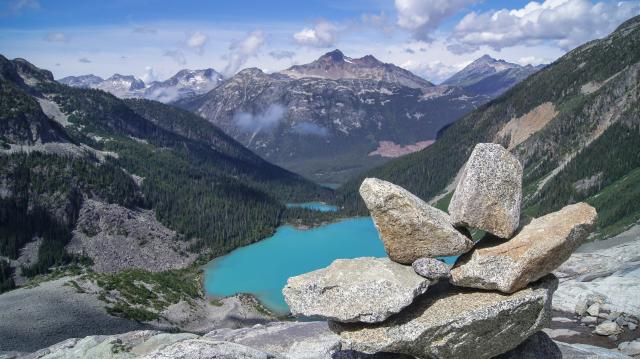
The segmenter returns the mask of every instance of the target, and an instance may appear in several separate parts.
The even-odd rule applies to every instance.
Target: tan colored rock
[[[415,298],[426,291],[431,282],[415,273],[412,267],[399,264],[385,258],[364,257],[353,259],[337,259],[328,267],[290,278],[283,290],[284,297],[293,315],[316,316],[343,322],[365,322],[370,323],[381,322],[411,304]]]
[[[375,324],[330,322],[330,328],[340,336],[343,350],[353,350],[371,354],[379,352],[385,352],[411,355],[420,358],[490,358],[515,348],[527,338],[549,324],[550,320],[552,295],[558,284],[555,276],[551,275],[522,290],[510,295],[486,291],[471,291],[442,283],[430,289],[429,294],[421,296],[411,306],[384,322]]]
[[[475,228],[488,232],[502,238],[510,238],[517,229],[519,224],[522,195],[522,181],[523,169],[518,159],[500,145],[491,143],[479,143],[475,147],[465,166],[448,208],[453,225]]]
[[[450,256],[463,254],[473,247],[473,242],[453,226],[449,217],[445,212],[430,206],[422,200],[401,187],[385,181],[373,178],[366,178],[360,188],[360,193],[370,211],[372,218],[389,257],[394,261],[404,264],[411,264],[420,257]]]
[[[494,239],[482,240],[479,246],[459,259],[457,264],[452,268],[450,281],[455,285],[459,286],[501,291],[507,293],[512,293],[526,286],[530,283],[550,273],[564,262],[589,234],[596,223],[597,215],[596,210],[585,202],[567,206],[558,211],[533,220],[530,224],[526,226],[513,238],[506,242]]]

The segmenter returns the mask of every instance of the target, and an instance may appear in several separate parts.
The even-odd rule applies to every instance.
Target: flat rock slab
[[[278,322],[237,329],[217,329],[204,336],[208,338],[221,341],[226,341],[244,345],[270,354],[278,358],[312,359],[321,358],[331,358],[334,353],[340,350],[339,336],[329,330],[327,322]]]
[[[592,230],[597,218],[596,210],[587,203],[572,204],[558,211],[533,220],[530,224],[526,226],[513,238],[506,242],[499,240],[482,240],[479,246],[459,259],[451,271],[450,281],[455,285],[459,286],[501,291],[507,293],[511,293],[523,288],[528,284],[550,273],[570,257],[573,251],[579,246]]]
[[[420,257],[431,257],[459,255],[467,252],[473,247],[473,243],[468,237],[453,226],[448,214],[429,205],[403,188],[388,182],[373,178],[366,178],[360,188],[360,193],[372,217],[388,256],[394,261],[405,264],[411,264]]]
[[[272,358],[268,354],[246,346],[234,343],[208,340],[209,339],[190,339],[178,342],[159,350],[140,357],[143,359],[234,359],[267,359]]]
[[[500,145],[491,143],[481,143],[476,145],[468,161],[465,166],[448,208],[452,220],[455,225],[476,228],[490,233],[502,238],[510,238],[518,227],[522,197],[522,182],[523,168],[519,161],[508,151]]]
[[[406,266],[393,262],[387,258],[364,257],[353,259],[337,259],[328,267],[290,278],[283,290],[284,297],[293,315],[302,316],[317,316],[341,322],[362,322],[371,323],[380,322],[411,304],[415,297],[425,292],[431,282],[427,279],[416,274],[411,266]]]
[[[506,352],[516,347],[531,335],[539,331],[550,323],[552,293],[557,287],[557,279],[551,275],[522,290],[508,296],[499,292],[473,291],[454,287],[443,283],[431,289],[429,295],[422,296],[409,307],[382,323],[372,324],[330,322],[330,328],[340,336],[343,350],[354,350],[367,353],[388,352],[411,355],[422,358],[489,358]]]

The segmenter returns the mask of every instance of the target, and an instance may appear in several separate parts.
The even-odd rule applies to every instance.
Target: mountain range
[[[439,130],[486,102],[521,78],[515,78],[509,83],[503,81],[486,94],[483,87],[469,88],[456,85],[436,85],[392,64],[384,63],[369,55],[359,58],[351,58],[335,49],[306,65],[296,65],[277,73],[267,74],[258,69],[246,69],[231,77],[208,93],[175,103],[209,120],[237,140],[266,159],[318,182],[340,183],[353,175],[385,162],[390,158],[421,149],[433,142]],[[477,73],[470,70],[460,76],[495,76],[503,71]],[[510,70],[516,69],[518,65],[511,65]]]
[[[220,84],[223,80],[223,76],[211,68],[199,70],[191,70],[185,69],[180,71],[168,79],[163,81],[156,81],[146,84],[142,80],[130,75],[125,75],[115,74],[107,79],[103,79],[98,76],[92,75],[70,76],[59,79],[58,82],[69,86],[83,88],[93,88],[103,90],[121,98],[143,98],[168,103],[206,93]]]
[[[598,210],[598,227],[596,237],[608,237],[624,230],[640,218],[640,113],[640,15],[625,22],[607,37],[587,43],[573,50],[513,87],[501,96],[463,117],[446,129],[434,144],[423,150],[392,161],[352,179],[339,190],[342,205],[354,214],[365,214],[366,210],[358,194],[358,187],[364,177],[375,177],[385,179],[404,187],[424,199],[437,203],[446,208],[466,159],[476,144],[482,142],[501,143],[519,158],[524,167],[524,216],[528,219],[552,212],[570,203],[586,201]]]

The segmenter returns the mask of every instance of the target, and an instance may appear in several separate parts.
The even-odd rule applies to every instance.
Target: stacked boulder
[[[290,278],[283,293],[293,315],[328,319],[331,330],[339,335],[342,349],[368,353],[395,353],[421,358],[492,358],[515,348],[550,323],[552,294],[557,287],[557,279],[550,273],[570,256],[589,234],[595,223],[597,215],[594,208],[584,203],[570,205],[558,211],[533,220],[518,231],[522,198],[522,166],[516,158],[500,145],[484,143],[475,147],[465,167],[449,206],[449,214],[431,206],[399,186],[374,178],[365,178],[360,190],[389,258],[364,258],[337,260],[326,268]],[[460,256],[452,269],[437,258],[447,256]],[[486,235],[477,243],[473,242],[470,229],[484,231]]]

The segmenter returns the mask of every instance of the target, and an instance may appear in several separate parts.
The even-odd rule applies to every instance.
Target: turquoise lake
[[[307,230],[300,230],[290,226],[280,226],[273,236],[251,245],[240,248],[210,262],[205,270],[205,289],[208,294],[214,296],[227,296],[239,293],[249,293],[255,295],[264,305],[279,313],[287,313],[288,309],[281,292],[289,277],[294,276],[325,267],[338,258],[352,258],[368,256],[379,257],[387,256],[370,217],[353,218]],[[450,264],[454,258],[445,258]]]

